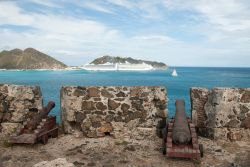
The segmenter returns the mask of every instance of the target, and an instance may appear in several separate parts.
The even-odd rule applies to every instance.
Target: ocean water
[[[67,85],[84,86],[164,86],[167,88],[169,100],[169,116],[173,116],[175,111],[174,103],[176,99],[185,99],[186,105],[186,111],[189,116],[190,114],[190,99],[189,95],[190,87],[205,87],[209,88],[218,87],[241,87],[243,88],[250,87],[250,68],[210,68],[176,67],[178,77],[171,77],[172,68],[165,71],[156,71],[134,72],[115,71],[113,72],[96,72],[80,70],[78,71],[0,71],[0,83],[8,84],[29,85],[38,85],[41,87],[45,105],[50,100],[56,101],[56,107],[50,114],[58,116],[58,120],[60,123],[60,88]]]

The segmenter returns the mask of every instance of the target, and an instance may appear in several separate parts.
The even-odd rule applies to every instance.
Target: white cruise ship
[[[127,62],[125,63],[114,63],[116,64],[109,63],[94,65],[96,64],[87,64],[81,67],[82,69],[96,71],[141,71],[154,70],[153,66],[145,63],[137,64],[132,64]]]

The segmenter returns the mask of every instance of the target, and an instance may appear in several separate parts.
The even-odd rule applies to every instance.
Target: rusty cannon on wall
[[[33,144],[41,141],[42,143],[46,144],[48,140],[49,137],[57,137],[58,135],[58,127],[56,123],[56,117],[54,116],[50,116],[48,115],[51,110],[55,107],[55,103],[51,101],[50,101],[46,107],[35,116],[33,118],[23,122],[23,127],[10,137],[9,142],[14,144],[18,143],[27,144]]]
[[[198,144],[198,139],[195,128],[190,119],[186,116],[185,111],[185,104],[184,100],[176,100],[176,111],[175,118],[170,119],[169,123],[167,123],[164,135],[163,136],[163,153],[167,155],[167,157],[192,158],[190,159],[200,159],[200,157],[203,157],[203,146],[200,144]]]

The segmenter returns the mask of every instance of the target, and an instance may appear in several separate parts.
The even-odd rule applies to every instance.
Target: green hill
[[[5,51],[0,52],[0,69],[62,69],[67,67],[65,64],[51,57],[32,48],[28,48],[24,50],[16,49],[15,49],[8,51],[3,50]]]

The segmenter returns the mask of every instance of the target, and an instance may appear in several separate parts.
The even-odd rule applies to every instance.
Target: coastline
[[[22,71],[86,71],[101,72],[109,72],[124,71],[132,72],[134,71],[136,72],[145,71],[143,72],[148,71],[161,71],[168,70],[168,68],[163,69],[159,68],[156,68],[148,70],[137,70],[133,69],[119,70],[99,70],[101,69],[93,70],[89,70],[82,68],[77,68],[69,69],[65,68],[67,69],[0,69],[0,72],[9,71],[17,71],[15,72]]]

